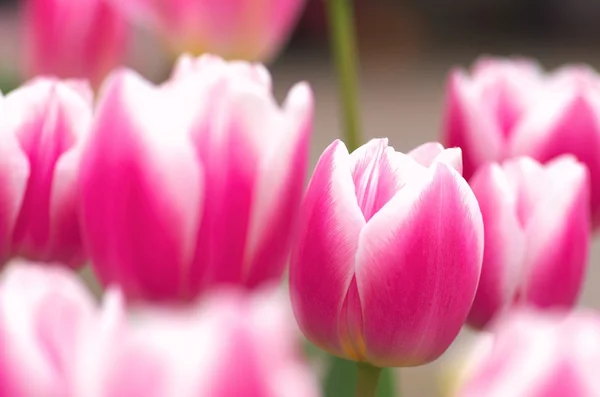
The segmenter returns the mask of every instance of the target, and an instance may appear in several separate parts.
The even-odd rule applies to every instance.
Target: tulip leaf
[[[354,362],[331,356],[330,359],[330,368],[324,383],[324,397],[335,397],[354,396],[356,392],[356,388],[357,370]],[[393,374],[391,370],[387,368],[383,370],[380,380],[377,397],[391,397],[396,396]]]

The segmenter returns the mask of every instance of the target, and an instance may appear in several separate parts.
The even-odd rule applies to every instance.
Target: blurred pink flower
[[[110,0],[129,17],[156,31],[166,42],[175,54],[190,52],[195,54],[212,53],[230,59],[239,59],[251,61],[267,61],[273,58],[284,44],[296,24],[304,5],[304,0],[132,0],[128,1]]]
[[[67,397],[71,382],[72,368],[76,359],[77,344],[93,315],[95,308],[94,301],[75,274],[66,269],[16,262],[7,268],[0,283],[0,397]]]
[[[498,161],[517,156],[530,156],[541,162],[546,162],[562,154],[573,154],[589,168],[591,185],[591,213],[593,225],[597,227],[600,223],[600,77],[588,66],[566,66],[545,76],[539,66],[529,60],[517,60],[484,58],[476,62],[470,75],[464,71],[456,69],[451,72],[448,83],[444,135],[445,145],[462,147],[465,172],[465,176],[468,180],[480,166],[489,161]]]
[[[100,97],[95,124],[85,146],[80,178],[82,194],[82,225],[94,268],[100,279],[106,284],[118,283],[129,298],[162,301],[190,300],[214,284],[232,283],[252,288],[266,281],[281,278],[296,225],[303,190],[312,121],[313,98],[309,86],[302,82],[293,88],[281,109],[271,95],[269,73],[261,66],[238,62],[227,63],[218,58],[204,57],[197,61],[185,57],[181,60],[193,66],[180,65],[173,79],[160,87],[155,87],[130,71],[120,71],[108,79]]]
[[[600,379],[597,373],[600,362],[600,319],[595,312],[576,312],[567,316],[555,313],[518,312],[510,314],[495,325],[493,334],[485,335],[468,359],[459,389],[455,397],[506,397],[590,397],[600,395]]]
[[[259,397],[315,397],[319,395],[318,384],[301,358],[297,328],[293,327],[293,317],[282,297],[263,291],[252,296],[231,290],[211,294],[197,308],[180,311],[160,311],[155,308],[140,312],[126,324],[102,330],[87,340],[87,346],[79,351],[82,358],[77,369],[78,377],[74,395],[81,397],[188,397],[199,396],[222,397],[238,396]]]
[[[107,0],[24,0],[23,24],[25,31],[25,72],[28,77],[39,75],[51,75],[63,78],[87,78],[96,88],[108,72],[122,62],[125,54],[128,29],[125,19],[109,5]]]
[[[62,262],[73,267],[81,265],[85,258],[80,235],[76,179],[78,163],[78,144],[86,133],[91,123],[92,115],[91,103],[92,97],[91,91],[86,84],[74,81],[61,82],[53,79],[40,78],[33,80],[6,96],[0,103],[0,177],[2,181],[0,192],[0,211],[3,215],[0,221],[0,260],[4,261],[11,256],[19,256],[38,261]]]
[[[303,203],[300,234],[292,253],[290,273],[290,289],[295,316],[304,334],[315,344],[338,356],[358,361],[366,361],[377,366],[412,366],[426,363],[439,357],[454,340],[465,321],[473,300],[480,273],[483,251],[483,225],[480,211],[473,193],[457,169],[462,169],[460,149],[444,149],[441,145],[432,143],[421,146],[407,155],[397,152],[387,145],[387,139],[375,139],[349,154],[343,142],[335,141],[324,151],[316,167]]]
[[[476,328],[482,328],[497,315],[514,304],[530,304],[540,308],[573,306],[582,288],[589,255],[590,230],[588,173],[585,165],[576,161],[575,157],[564,155],[549,162],[544,166],[529,158],[517,158],[505,161],[502,165],[491,163],[480,168],[471,179],[471,186],[478,200],[484,220],[485,252],[480,282],[469,318],[469,323]]]

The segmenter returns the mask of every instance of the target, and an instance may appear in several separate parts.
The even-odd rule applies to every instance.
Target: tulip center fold
[[[507,138],[510,136],[514,126],[519,121],[522,112],[521,107],[516,101],[510,89],[505,82],[498,82],[498,84],[485,90],[484,95],[497,121],[503,136]]]
[[[366,349],[363,334],[363,323],[362,310],[356,278],[355,274],[352,279],[342,306],[340,315],[338,328],[340,344],[343,351],[347,356],[356,361],[366,361]]]

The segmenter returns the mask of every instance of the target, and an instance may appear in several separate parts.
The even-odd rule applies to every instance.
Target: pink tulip
[[[477,346],[468,362],[464,379],[455,397],[505,397],[591,397],[600,395],[600,379],[596,373],[600,363],[600,319],[597,313],[581,312],[566,316],[560,314],[544,315],[520,312],[511,315],[495,326],[493,336],[488,336]]]
[[[125,54],[127,30],[126,21],[104,0],[25,0],[23,24],[25,28],[26,73],[30,76],[42,74],[53,75],[63,78],[86,78],[91,80],[94,86],[98,85],[107,73],[121,62]]]
[[[377,366],[414,366],[434,360],[446,350],[461,329],[472,303],[479,278],[483,253],[483,225],[480,211],[474,195],[456,168],[461,169],[460,149],[444,149],[438,144],[427,144],[404,156],[387,145],[387,139],[375,139],[350,154],[342,142],[336,141],[325,150],[316,167],[303,204],[301,232],[292,254],[290,274],[290,289],[295,316],[304,334],[315,344],[336,355],[358,361],[366,361]]]
[[[175,54],[190,52],[197,54],[204,53],[214,53],[229,59],[240,59],[252,61],[265,61],[273,58],[286,41],[296,23],[304,4],[304,0],[134,0],[126,1],[112,0],[125,14],[156,31],[166,42]]]
[[[3,182],[0,194],[0,212],[2,216],[0,223],[0,260],[4,261],[11,256],[22,256],[32,260],[62,262],[73,267],[81,265],[85,258],[80,236],[76,179],[78,160],[78,143],[89,127],[92,118],[91,103],[91,92],[85,84],[77,82],[61,82],[50,79],[37,79],[8,94],[0,106],[0,174]]]
[[[223,291],[209,297],[200,307],[179,312],[160,312],[155,309],[139,313],[129,322],[97,333],[80,352],[81,360],[77,369],[77,384],[74,395],[81,397],[194,397],[199,396],[222,397],[238,396],[259,397],[316,397],[318,393],[317,383],[300,357],[297,334],[290,313],[280,301],[264,294],[249,298],[243,294],[229,291]]]
[[[472,177],[471,186],[479,202],[484,221],[485,237],[485,252],[480,282],[469,318],[469,323],[476,328],[482,328],[495,316],[514,304],[529,304],[540,308],[573,306],[582,288],[588,259],[590,234],[588,173],[584,165],[578,162],[571,156],[561,156],[543,166],[530,158],[519,158],[506,161],[502,166],[492,163],[484,166]]]
[[[450,74],[447,89],[447,99],[444,132],[445,143],[450,147],[460,147],[463,151],[464,174],[468,181],[478,167],[489,161],[500,161],[510,156],[509,146],[518,125],[532,107],[538,104],[543,94],[543,75],[537,64],[525,59],[513,60],[482,58],[473,67],[471,75],[460,69],[453,70]]]
[[[292,89],[282,109],[276,105],[266,81],[255,76],[269,76],[263,67],[240,63],[228,64],[219,59],[207,58],[205,68],[180,76],[161,87],[154,87],[132,72],[121,71],[109,78],[99,100],[97,115],[90,138],[85,145],[80,178],[82,193],[83,230],[95,271],[105,284],[118,283],[130,299],[165,300],[188,300],[215,284],[232,283],[252,288],[266,281],[281,278],[296,224],[304,182],[312,117],[312,96],[307,84],[300,84]]]
[[[70,386],[72,370],[76,357],[77,342],[94,312],[94,303],[92,298],[74,273],[64,269],[21,263],[15,263],[6,270],[0,283],[0,397],[67,397]]]
[[[600,115],[600,77],[587,66],[567,66],[547,75],[543,75],[539,67],[532,62],[519,60],[483,59],[475,64],[471,77],[461,70],[455,70],[450,75],[447,92],[446,117],[444,131],[445,143],[450,146],[457,146],[463,149],[465,176],[469,180],[478,167],[489,161],[499,161],[518,156],[530,156],[541,162],[546,162],[562,154],[573,154],[589,168],[591,184],[591,214],[594,227],[600,226],[600,126],[598,122]]]

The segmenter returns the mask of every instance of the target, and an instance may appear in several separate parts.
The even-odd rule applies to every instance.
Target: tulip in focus
[[[488,161],[499,161],[518,156],[529,156],[544,163],[562,154],[573,154],[589,168],[591,183],[591,213],[593,226],[597,228],[600,224],[600,125],[597,120],[600,116],[600,77],[588,66],[566,66],[546,75],[532,62],[524,60],[506,60],[484,59],[476,63],[471,74],[458,70],[451,72],[448,85],[444,137],[446,145],[462,147],[465,175],[468,180],[478,168]]]
[[[434,360],[442,354],[454,340],[466,319],[474,297],[479,278],[483,253],[483,225],[480,211],[473,193],[460,174],[461,166],[460,149],[445,149],[439,144],[426,144],[405,155],[387,146],[387,139],[375,139],[349,154],[342,141],[335,141],[323,153],[316,167],[302,206],[302,223],[299,238],[293,250],[290,271],[290,289],[295,316],[302,331],[316,345],[338,356],[380,367],[420,365]]]
[[[485,335],[482,341],[474,350],[468,364],[456,397],[505,397],[591,397],[600,395],[600,379],[597,373],[600,362],[600,319],[597,313],[587,312],[576,312],[566,316],[558,313],[544,314],[518,311],[510,314],[494,327],[494,336]]]
[[[79,267],[85,259],[79,228],[78,195],[76,181],[78,162],[78,144],[89,128],[92,117],[91,103],[92,95],[88,86],[80,82],[70,81],[60,82],[52,79],[38,78],[12,92],[0,101],[0,173],[2,180],[0,195],[0,261],[4,262],[10,257],[20,256],[36,261],[61,262],[73,267]]]
[[[89,338],[87,346],[79,351],[82,360],[78,361],[75,395],[81,397],[195,397],[199,396],[222,397],[241,396],[264,397],[315,397],[320,394],[316,380],[300,357],[298,333],[287,305],[269,293],[246,295],[236,291],[220,291],[211,295],[196,308],[173,312],[148,309],[126,323],[104,329]]]
[[[304,5],[304,0],[144,0],[132,0],[128,1],[110,0],[127,16],[151,28],[164,39],[174,54],[191,52],[195,54],[212,53],[228,59],[240,59],[250,61],[270,61],[285,43],[296,24]]]
[[[92,318],[95,305],[93,299],[77,276],[66,269],[18,262],[10,265],[3,274],[0,283],[0,397],[63,397],[69,395],[72,370],[76,357],[76,344]]]
[[[128,27],[124,18],[105,0],[24,0],[23,24],[25,31],[26,72],[29,77],[40,75],[51,75],[63,78],[85,78],[90,80],[94,86],[98,86],[107,73],[123,60],[125,53]]]
[[[262,66],[238,62],[228,63],[213,57],[204,57],[188,68],[182,64],[173,80],[160,87],[153,86],[131,71],[118,71],[107,80],[100,97],[94,126],[85,145],[80,175],[82,198],[82,223],[86,242],[95,272],[105,285],[119,284],[129,299],[160,301],[188,301],[213,285],[236,284],[251,288],[282,276],[297,222],[304,182],[312,120],[312,94],[307,84],[299,84],[292,89],[282,109],[275,103],[270,88],[270,76]]]
[[[589,255],[590,230],[588,173],[584,165],[576,161],[574,157],[565,155],[548,162],[545,166],[529,158],[519,158],[508,160],[501,165],[493,163],[482,166],[471,180],[471,186],[479,202],[484,221],[485,251],[480,282],[468,323],[477,328],[484,328],[496,315],[515,304],[533,305],[539,308],[560,307],[568,308],[574,305],[582,288]]]

